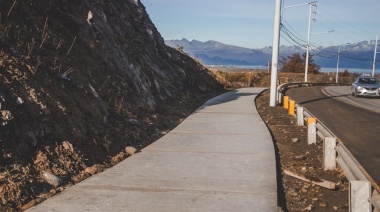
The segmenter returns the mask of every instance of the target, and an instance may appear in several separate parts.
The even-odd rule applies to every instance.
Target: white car
[[[351,90],[351,95],[356,97],[361,96],[380,96],[380,85],[378,79],[375,77],[364,75],[362,75],[355,79],[356,80],[352,83]]]

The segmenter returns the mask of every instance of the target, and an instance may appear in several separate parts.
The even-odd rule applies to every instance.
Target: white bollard
[[[296,108],[297,114],[297,125],[300,126],[304,126],[304,117],[303,113],[304,109],[303,107],[297,106],[297,110]]]
[[[325,139],[324,137],[323,150],[323,164],[324,170],[332,170],[336,169],[336,153],[335,149],[336,145],[336,138],[332,137],[326,137]]]
[[[350,185],[349,206],[349,211],[352,212],[371,212],[372,208],[371,201],[370,203],[371,195],[371,185],[369,181],[350,181]]]
[[[380,212],[380,195],[375,189],[372,193],[372,197],[371,202],[374,207],[374,211],[372,212]]]
[[[311,144],[316,144],[316,135],[317,137],[316,128],[316,118],[309,118],[307,119],[308,129],[308,142],[309,146]]]

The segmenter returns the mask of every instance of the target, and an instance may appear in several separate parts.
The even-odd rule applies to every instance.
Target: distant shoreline
[[[212,70],[216,70],[226,72],[248,72],[259,71],[268,72],[268,67],[264,66],[256,65],[258,66],[249,65],[251,66],[242,65],[244,66],[236,65],[206,65],[204,66]]]
[[[204,66],[210,69],[215,69],[220,71],[231,72],[239,72],[260,71],[268,71],[268,67],[267,66],[257,65],[206,65]],[[365,74],[370,74],[372,73],[372,69],[352,68],[343,68],[345,67],[339,68],[339,73],[341,73],[346,70],[350,73]],[[328,67],[321,67],[321,72],[324,73],[336,73],[337,69],[336,68]],[[380,74],[380,69],[376,69],[374,74]]]
[[[366,74],[370,74],[372,73],[372,69],[353,68],[339,68],[339,73],[344,72],[346,69],[349,73]],[[337,69],[335,68],[323,68],[322,66],[321,71],[321,72],[325,73],[329,73],[333,72],[336,73]],[[380,69],[375,69],[375,74],[380,74]]]

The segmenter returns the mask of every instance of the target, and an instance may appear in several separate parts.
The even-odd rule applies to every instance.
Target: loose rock
[[[85,170],[86,173],[93,175],[98,172],[98,167],[99,166],[95,165],[91,167],[87,167]]]
[[[21,211],[24,211],[32,207],[33,207],[44,200],[43,198],[39,198],[32,200],[23,206],[21,207]]]
[[[125,148],[125,152],[129,155],[134,155],[136,152],[137,151],[136,148],[132,147],[133,146],[129,146]]]
[[[302,155],[298,155],[300,156],[295,156],[295,159],[299,160],[303,160],[307,159],[306,156]]]
[[[62,179],[59,177],[49,172],[45,171],[44,170],[43,175],[44,179],[51,185],[55,186],[55,187],[59,186],[62,182]]]
[[[111,164],[115,164],[114,165],[118,163],[124,159],[125,153],[122,152],[112,158],[111,160]]]
[[[18,105],[20,105],[24,103],[23,99],[21,97],[17,97],[17,100],[16,101]]]
[[[312,211],[314,208],[314,206],[312,205],[310,205],[303,210],[308,211]]]
[[[135,119],[128,119],[128,122],[132,124],[137,125],[139,124],[139,121]]]
[[[68,150],[73,151],[74,149],[73,150],[73,145],[71,143],[67,141],[63,141],[62,144],[65,150]]]

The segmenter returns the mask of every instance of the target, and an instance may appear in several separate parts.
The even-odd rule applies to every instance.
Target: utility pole
[[[311,27],[312,13],[312,7],[315,6],[316,6],[315,2],[310,2],[309,20],[308,25],[308,30],[307,43],[306,50],[305,67],[305,82],[309,81],[308,80],[308,73],[309,59],[310,41],[310,37],[312,34],[316,34],[329,33],[333,32],[336,30],[332,30],[324,32],[311,33]]]
[[[308,28],[307,44],[306,48],[307,52],[306,50],[306,56],[305,60],[306,58],[305,67],[305,80],[304,80],[306,83],[308,79],[307,74],[308,76],[308,71],[309,55],[310,41],[311,31],[310,33],[311,29],[311,24],[312,8],[313,4],[310,3],[309,15]]]
[[[372,72],[372,77],[374,77],[375,68],[376,64],[376,55],[378,52],[377,53],[378,38],[379,35],[376,35],[376,45],[375,43],[374,57],[373,65],[372,69],[373,67]]]
[[[277,89],[278,67],[279,48],[280,40],[280,32],[281,18],[283,11],[284,10],[288,8],[301,6],[309,4],[311,5],[318,1],[314,1],[307,3],[289,6],[281,8],[283,6],[282,1],[283,0],[275,0],[275,4],[274,29],[273,43],[272,56],[271,77],[270,94],[270,101],[269,105],[270,107],[274,107],[276,106],[277,94]]]
[[[338,83],[338,79],[339,67],[340,53],[341,46],[339,46],[338,50],[337,65],[336,79],[336,83]]]
[[[270,101],[269,105],[270,107],[274,107],[276,106],[277,94],[277,87],[278,67],[279,47],[280,36],[280,32],[281,12],[281,0],[275,0],[275,6],[274,27],[273,41],[272,56],[271,76],[270,95]]]

